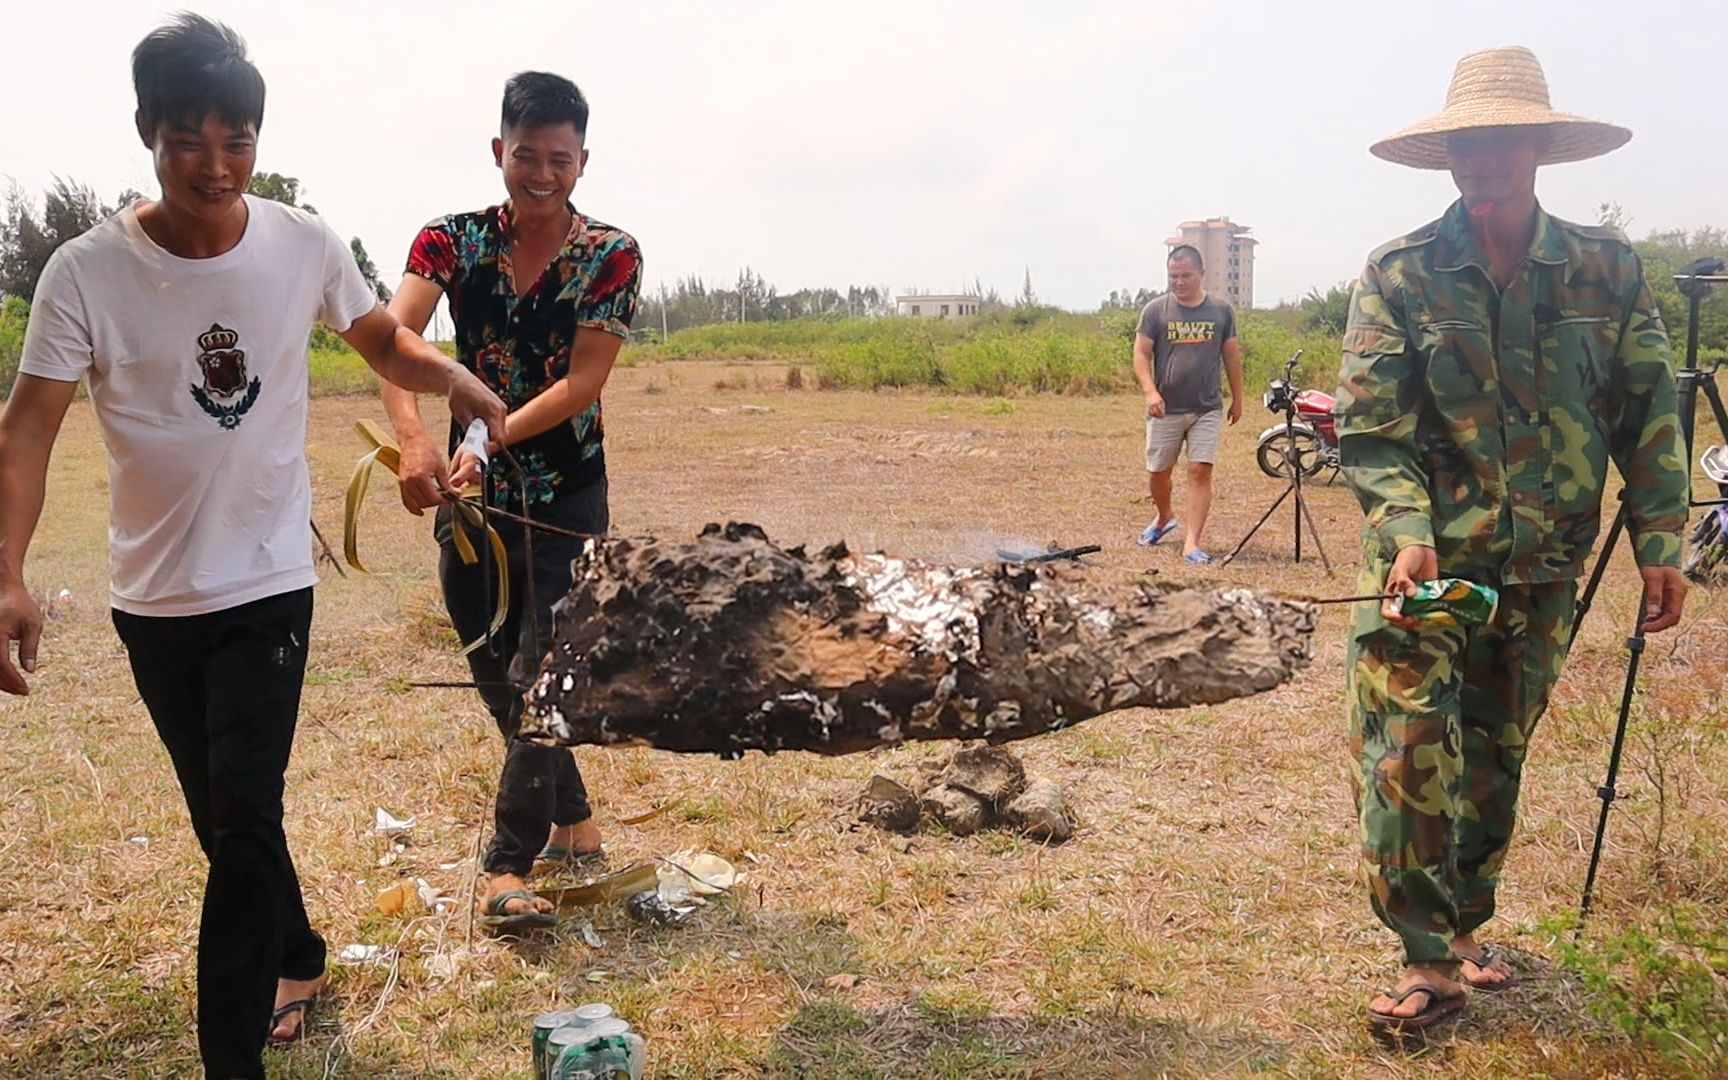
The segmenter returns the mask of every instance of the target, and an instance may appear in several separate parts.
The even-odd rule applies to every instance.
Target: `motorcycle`
[[[1334,469],[1333,480],[1340,463],[1338,438],[1332,411],[1335,403],[1333,396],[1317,390],[1299,390],[1291,382],[1294,369],[1301,355],[1300,350],[1285,363],[1283,378],[1271,380],[1262,400],[1268,410],[1286,417],[1285,421],[1264,430],[1258,437],[1256,455],[1259,467],[1267,476],[1287,480],[1291,478],[1293,466],[1301,469],[1304,477],[1314,476],[1323,468]]]
[[[1728,577],[1728,505],[1707,507],[1691,531],[1689,548],[1683,563],[1683,574],[1691,581],[1705,586],[1720,584]],[[1720,497],[1728,498],[1728,446],[1717,445],[1706,448],[1700,457],[1700,465],[1707,478],[1715,483]]]

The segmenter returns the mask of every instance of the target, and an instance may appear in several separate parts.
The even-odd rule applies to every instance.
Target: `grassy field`
[[[1037,308],[998,310],[962,320],[895,318],[808,319],[777,322],[711,324],[678,331],[662,342],[628,347],[620,360],[624,365],[671,360],[776,361],[805,368],[816,386],[827,389],[931,388],[961,394],[1053,393],[1071,395],[1132,390],[1131,352],[1139,310],[1113,307],[1091,314]],[[1323,334],[1298,332],[1285,315],[1263,311],[1245,311],[1238,316],[1247,384],[1261,387],[1297,348],[1308,352],[1302,371],[1306,377],[1331,377],[1340,342]]]
[[[1658,1076],[1723,1068],[1722,924],[1728,887],[1728,757],[1721,702],[1728,606],[1696,591],[1683,627],[1651,641],[1594,916],[1578,946],[1556,923],[1576,907],[1624,670],[1621,642],[1635,609],[1630,562],[1622,551],[1536,741],[1494,939],[1509,945],[1528,982],[1501,998],[1476,997],[1467,1018],[1417,1055],[1391,1055],[1365,1034],[1361,1010],[1398,961],[1358,887],[1341,706],[1343,613],[1328,611],[1312,668],[1287,688],[1226,706],[1181,712],[1125,711],[1017,745],[1031,768],[1071,786],[1083,828],[1069,844],[1048,848],[1002,833],[900,837],[852,827],[850,802],[873,769],[910,766],[940,746],[829,760],[795,753],[730,762],[638,750],[577,750],[614,863],[692,848],[713,850],[747,870],[746,886],[680,928],[641,929],[612,907],[595,912],[596,948],[572,924],[548,941],[517,945],[469,934],[468,912],[380,914],[378,892],[405,875],[467,899],[501,752],[494,728],[468,692],[406,691],[406,679],[465,678],[434,587],[430,519],[411,519],[378,484],[361,537],[372,576],[324,574],[288,807],[289,833],[314,920],[335,948],[363,942],[396,950],[389,966],[340,967],[308,1042],[275,1056],[274,1076],[526,1077],[529,1019],[549,1006],[609,1000],[648,1037],[655,1077],[1430,1076]],[[939,559],[981,559],[1003,544],[1103,543],[1097,574],[1154,569],[1170,580],[1220,579],[1315,596],[1353,592],[1359,511],[1339,486],[1311,492],[1334,573],[1290,561],[1291,519],[1280,512],[1232,567],[1203,573],[1131,541],[1146,521],[1137,395],[971,397],[930,393],[788,390],[784,365],[693,362],[621,368],[606,397],[614,529],[688,535],[708,521],[755,520],[783,543],[846,541]],[[105,456],[87,404],[77,404],[53,461],[49,504],[29,560],[30,582],[52,611],[33,696],[0,702],[0,931],[0,1076],[159,1077],[194,1073],[192,953],[203,868],[164,754],[137,699],[106,611]],[[347,473],[362,450],[351,424],[382,411],[365,396],[317,401],[310,441],[318,522],[335,538]],[[1257,408],[1227,437],[1209,546],[1228,551],[1280,489],[1251,465]],[[371,831],[375,807],[419,819],[401,853]],[[661,805],[668,811],[636,827],[619,821]]]
[[[619,368],[692,360],[733,364],[775,362],[796,373],[793,384],[831,390],[925,389],[958,395],[1018,396],[1031,394],[1096,395],[1134,390],[1131,351],[1138,311],[1111,308],[1095,313],[1007,309],[964,320],[901,318],[808,319],[776,322],[711,324],[682,330],[663,341],[626,345],[618,360]],[[1253,398],[1296,349],[1306,350],[1297,377],[1305,385],[1324,386],[1334,379],[1339,340],[1323,333],[1298,331],[1281,313],[1250,311],[1240,314],[1245,379]],[[310,362],[313,392],[321,397],[376,394],[377,379],[362,359],[332,334],[314,339]]]

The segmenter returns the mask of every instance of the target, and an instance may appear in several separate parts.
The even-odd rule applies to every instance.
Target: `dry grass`
[[[1455,1075],[1660,1075],[1671,1067],[1594,1018],[1582,985],[1558,968],[1539,924],[1576,906],[1623,669],[1619,645],[1633,608],[1630,565],[1617,565],[1538,739],[1497,932],[1530,967],[1530,984],[1502,999],[1475,1001],[1470,1018],[1421,1055],[1388,1055],[1363,1033],[1365,998],[1394,971],[1395,950],[1358,891],[1341,706],[1342,612],[1329,612],[1313,669],[1290,687],[1251,700],[1193,712],[1127,711],[1020,745],[1030,768],[1072,785],[1085,826],[1072,843],[1049,849],[1006,835],[893,837],[849,827],[848,802],[880,760],[786,755],[731,763],[643,751],[577,751],[616,859],[705,846],[747,867],[749,886],[684,928],[646,931],[608,909],[595,918],[605,947],[592,950],[573,929],[537,947],[467,940],[467,911],[409,919],[378,914],[375,895],[403,873],[467,897],[473,852],[500,760],[496,733],[468,693],[402,690],[407,677],[462,678],[431,579],[430,519],[411,519],[377,490],[362,540],[374,576],[324,581],[290,791],[288,827],[311,911],[333,946],[372,942],[400,949],[394,968],[341,968],[310,1042],[277,1057],[281,1076],[525,1076],[528,1019],[554,1003],[608,999],[648,1036],[656,1076]],[[87,405],[76,406],[53,464],[50,504],[29,564],[33,586],[56,601],[34,696],[0,704],[0,864],[12,886],[0,903],[0,1075],[165,1077],[193,1071],[192,954],[202,866],[164,755],[137,700],[105,609],[105,466]],[[1138,410],[1130,398],[1019,398],[1010,403],[926,395],[788,392],[783,368],[621,368],[607,397],[614,528],[687,534],[709,520],[753,519],[785,543],[836,539],[941,559],[987,559],[998,545],[1104,543],[1104,566],[1198,577],[1172,551],[1131,545],[1145,519]],[[1728,635],[1723,604],[1698,593],[1684,630],[1656,640],[1604,871],[1597,927],[1661,926],[1669,904],[1728,895],[1721,659]],[[1236,565],[1210,575],[1310,595],[1353,592],[1358,510],[1336,486],[1311,493],[1337,573],[1289,563],[1290,519],[1280,512]],[[381,410],[362,398],[318,402],[311,441],[318,516],[328,536],[338,532],[342,484],[360,448],[350,424]],[[1210,546],[1227,551],[1278,491],[1251,466],[1253,416],[1228,434]],[[400,855],[369,831],[375,806],[420,820]],[[670,800],[678,809],[632,828],[616,821]],[[901,764],[929,749],[881,754]]]

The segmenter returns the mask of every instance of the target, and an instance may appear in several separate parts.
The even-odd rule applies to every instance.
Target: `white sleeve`
[[[59,250],[49,259],[38,281],[31,304],[19,369],[20,373],[60,382],[77,382],[94,363],[92,338],[82,296],[68,261]]]
[[[318,319],[337,333],[345,332],[359,319],[368,314],[379,305],[379,301],[361,274],[350,249],[327,225],[320,222],[324,242],[322,307]]]

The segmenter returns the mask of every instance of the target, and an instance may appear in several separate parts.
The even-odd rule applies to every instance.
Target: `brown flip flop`
[[[1413,1016],[1400,1016],[1369,1008],[1369,1024],[1378,1031],[1393,1036],[1422,1031],[1435,1024],[1461,1014],[1467,1006],[1467,993],[1462,990],[1446,993],[1431,983],[1425,981],[1416,983],[1399,992],[1388,989],[1383,992],[1397,1004],[1401,1004],[1416,993],[1426,993],[1429,999],[1426,1005]]]
[[[1507,967],[1509,974],[1504,980],[1494,983],[1479,983],[1466,977],[1462,979],[1474,990],[1486,993],[1500,993],[1519,984],[1521,978],[1508,962]],[[1457,954],[1460,960],[1468,962],[1481,971],[1489,970],[1497,959],[1505,959],[1495,946],[1484,946],[1476,956],[1461,953]]]

